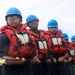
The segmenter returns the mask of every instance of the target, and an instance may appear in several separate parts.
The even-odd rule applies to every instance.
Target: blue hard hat
[[[48,22],[48,27],[58,27],[58,24],[56,20],[53,19]]]
[[[27,23],[33,20],[38,20],[38,18],[37,17],[33,15],[29,15],[26,19],[26,23]]]
[[[75,36],[74,34],[71,38],[71,41],[75,41]]]
[[[68,35],[65,33],[63,33],[63,35],[65,39],[69,39]]]
[[[7,16],[14,15],[19,15],[22,19],[22,16],[20,10],[14,7],[12,7],[9,9],[8,10],[6,13],[5,19]]]

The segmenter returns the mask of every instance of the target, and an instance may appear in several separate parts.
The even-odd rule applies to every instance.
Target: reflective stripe
[[[70,50],[70,54],[73,55],[75,55],[75,51],[74,50]]]
[[[58,42],[58,44],[62,44],[62,43],[61,40],[62,42],[61,38],[57,38]]]
[[[23,34],[16,34],[16,35],[23,45],[24,44],[26,43],[30,41],[29,40],[28,34],[24,33],[26,34],[21,35]]]
[[[62,42],[61,38],[52,38],[53,45],[60,44],[58,45],[62,44],[61,40]]]
[[[30,41],[29,40],[28,34],[25,34],[23,35],[25,43]]]
[[[45,48],[46,50],[47,48],[47,42],[45,41],[43,41]]]
[[[45,41],[38,41],[39,48],[42,49],[47,49],[47,42]]]
[[[52,38],[53,45],[58,44],[57,41],[57,39],[56,38]]]

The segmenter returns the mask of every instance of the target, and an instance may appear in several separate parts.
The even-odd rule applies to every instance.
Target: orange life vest
[[[56,35],[48,31],[46,31],[45,36],[46,39],[48,40],[48,45],[50,49],[50,52],[54,53],[53,54],[66,53],[68,49],[66,43],[66,42],[63,36],[59,30]],[[46,38],[46,37],[47,37],[48,38]]]
[[[30,30],[27,31],[30,37],[31,40],[32,38],[32,42],[36,47],[36,48],[38,51],[38,57],[40,60],[44,60],[48,58],[48,45],[47,41],[44,37],[44,35],[45,31],[43,30],[39,30],[38,33],[39,31],[39,36]]]
[[[11,28],[11,27],[7,25],[7,26],[2,27],[1,31],[2,33],[5,32],[10,42],[10,47],[8,51],[8,55],[11,57],[18,57],[16,56],[23,57],[32,57],[36,55],[36,51],[34,46],[32,46],[31,48],[30,43],[31,45],[29,37],[26,31],[26,25],[21,25],[21,27],[19,31],[15,30],[17,29]]]

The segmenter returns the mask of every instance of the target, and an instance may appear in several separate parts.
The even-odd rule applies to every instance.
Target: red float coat
[[[29,37],[27,32],[26,31],[26,25],[24,25],[22,24],[19,30],[19,31],[7,25],[3,27],[1,29],[0,28],[1,34],[4,33],[6,34],[10,42],[10,46],[8,52],[8,56],[13,57],[14,58],[19,56],[20,57],[32,57],[36,55],[36,50],[34,46],[30,46],[31,43],[30,42],[31,39],[28,39],[31,37]]]
[[[45,31],[43,30],[38,30],[39,34],[40,35],[38,35],[30,30],[27,31],[29,35],[30,37],[31,35],[30,39],[32,39],[32,43],[36,46],[36,50],[38,50],[38,58],[41,60],[46,60],[48,57],[48,45],[47,41],[44,37],[44,35]]]
[[[70,49],[69,48],[70,52],[70,56],[71,55],[70,57],[72,58],[72,61],[75,61],[75,44],[74,44],[71,42],[69,42],[68,45]]]
[[[54,54],[65,54],[67,52],[68,48],[68,47],[64,38],[60,31],[59,31],[55,34],[52,33],[48,31],[46,31],[45,36],[46,40],[47,39],[49,43],[48,44],[48,45],[50,49],[49,48],[50,52],[52,52]],[[48,38],[46,38],[46,37],[47,37]]]

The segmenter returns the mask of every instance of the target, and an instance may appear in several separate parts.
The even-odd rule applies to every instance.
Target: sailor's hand
[[[47,63],[51,63],[51,59],[47,59],[46,62]]]
[[[56,58],[53,58],[53,63],[56,63],[57,62]]]
[[[31,59],[30,60],[31,65],[32,64],[36,63],[37,57],[37,55],[35,56]]]
[[[66,59],[64,59],[64,63],[67,63],[69,61]]]
[[[69,57],[67,61],[69,62],[73,61],[72,60],[71,56],[70,59]]]
[[[15,62],[17,63],[15,64],[23,64],[27,61],[25,60],[27,59],[23,58],[16,57],[17,60],[20,60]]]
[[[64,58],[63,57],[59,57],[58,60],[58,62],[64,62]]]
[[[36,64],[40,64],[41,62],[37,57]]]

